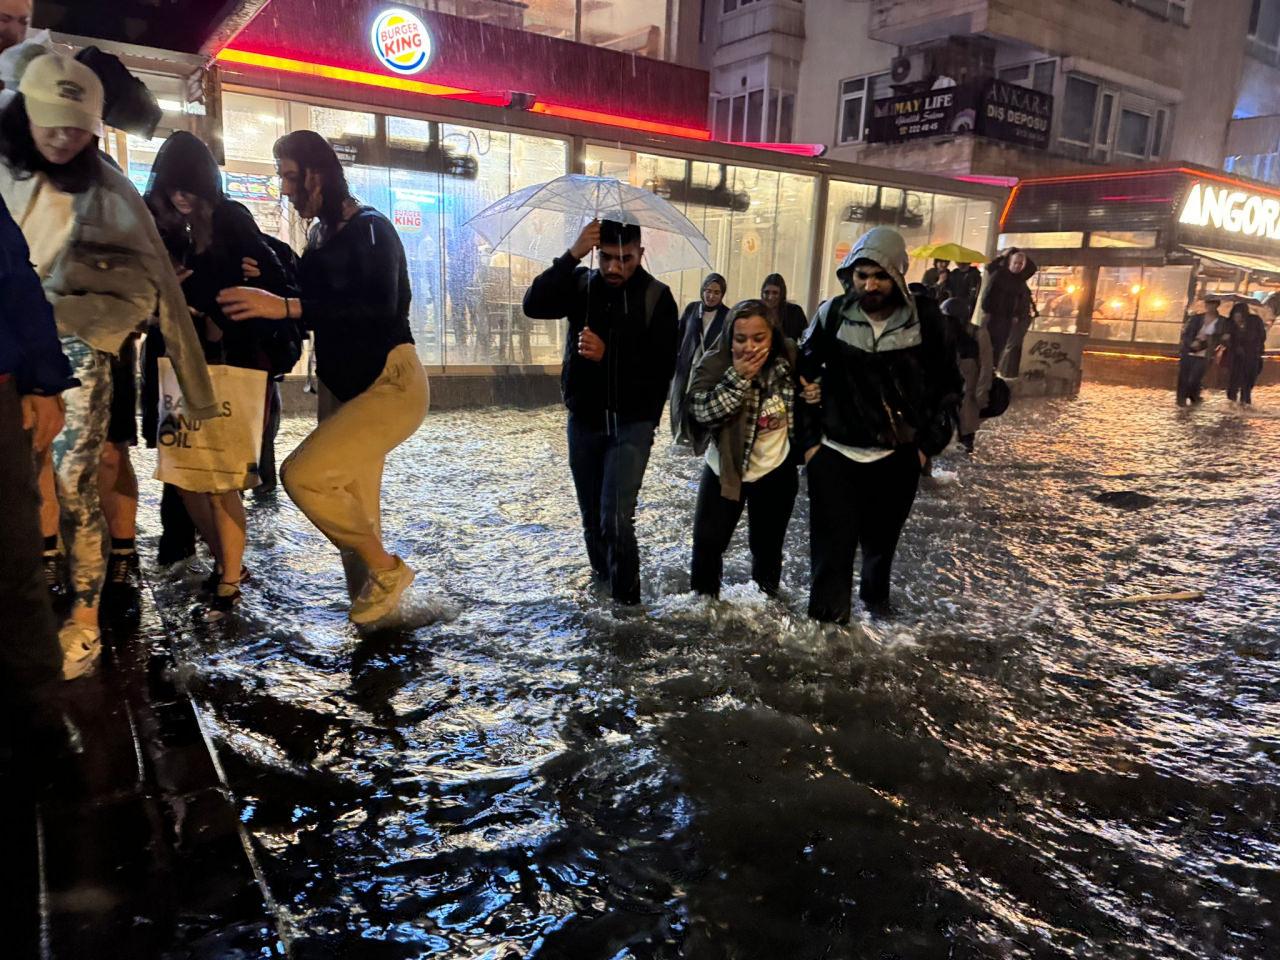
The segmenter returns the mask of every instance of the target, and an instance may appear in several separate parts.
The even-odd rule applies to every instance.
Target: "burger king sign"
[[[426,67],[432,57],[432,44],[430,35],[421,20],[411,13],[397,8],[382,12],[375,20],[371,32],[371,43],[376,56],[383,65],[395,73],[407,75],[419,72]]]

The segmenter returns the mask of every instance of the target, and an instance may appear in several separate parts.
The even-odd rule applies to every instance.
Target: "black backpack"
[[[306,333],[296,321],[283,321],[271,325],[271,334],[263,343],[271,368],[271,377],[281,377],[293,371],[302,356],[302,342],[306,337]],[[298,267],[298,257],[290,246],[276,237],[263,233],[261,238],[276,256],[282,266],[287,288],[282,295],[296,296],[299,290]]]

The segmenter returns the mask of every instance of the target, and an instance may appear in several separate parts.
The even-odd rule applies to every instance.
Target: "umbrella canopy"
[[[676,208],[654,193],[611,178],[572,174],[521,189],[495,202],[467,221],[467,225],[479,233],[495,252],[503,252],[547,263],[571,246],[587,224],[596,219],[606,219],[641,227],[646,267],[651,273],[658,274],[710,266],[708,239]]]
[[[986,255],[979,251],[968,248],[956,243],[948,242],[924,245],[911,252],[912,258],[918,259],[923,258],[945,260],[961,263],[982,263],[986,261]]]

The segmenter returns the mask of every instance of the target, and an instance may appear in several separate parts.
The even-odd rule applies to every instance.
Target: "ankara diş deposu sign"
[[[1280,198],[1264,197],[1228,186],[1216,186],[1196,181],[1188,195],[1179,218],[1181,224],[1199,227],[1211,227],[1231,233],[1252,237],[1280,240]]]
[[[391,9],[383,12],[375,18],[370,35],[372,48],[379,61],[388,69],[398,74],[408,75],[420,72],[428,65],[432,55],[432,40],[427,28],[416,15],[400,9]]]

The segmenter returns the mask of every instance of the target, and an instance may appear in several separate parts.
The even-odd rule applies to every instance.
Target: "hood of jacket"
[[[913,305],[914,301],[905,278],[909,263],[905,240],[899,232],[893,228],[881,226],[873,228],[861,236],[839,266],[836,273],[847,293],[852,293],[852,268],[858,260],[867,260],[877,264],[891,276],[906,303]]]
[[[215,158],[205,144],[193,134],[179,130],[169,136],[161,146],[154,161],[145,195],[147,202],[153,206],[159,197],[167,198],[174,191],[179,190],[196,195],[215,206],[224,198],[221,174]]]

